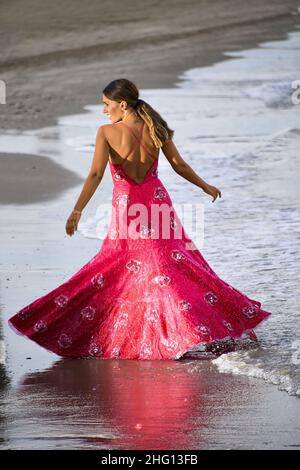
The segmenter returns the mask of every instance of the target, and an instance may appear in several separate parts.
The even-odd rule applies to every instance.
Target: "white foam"
[[[287,107],[292,105],[291,98],[292,93],[291,80],[285,80],[283,81],[277,80],[266,82],[256,86],[248,87],[242,92],[247,96],[258,99],[262,100],[267,106],[274,107],[283,106]]]
[[[280,390],[286,391],[291,395],[300,396],[300,391],[299,384],[289,375],[287,370],[285,373],[277,369],[267,370],[265,361],[260,361],[256,358],[255,364],[251,359],[251,353],[243,352],[230,352],[219,357],[213,360],[212,361],[221,373],[230,373],[238,375],[243,375],[262,379],[269,383],[277,385]]]
[[[5,364],[6,360],[6,351],[5,344],[4,340],[0,340],[0,362],[1,364]]]

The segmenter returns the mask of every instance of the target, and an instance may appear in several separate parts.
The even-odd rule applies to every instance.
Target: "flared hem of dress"
[[[265,318],[261,319],[256,326],[245,329],[239,334],[228,335],[211,340],[198,342],[194,342],[182,351],[176,355],[176,360],[189,359],[210,359],[215,358],[222,354],[243,349],[252,349],[257,347],[260,343],[256,336],[254,329],[256,328],[269,319],[271,312],[267,312],[268,314]],[[255,336],[256,339],[251,339],[251,336]]]
[[[106,359],[129,360],[171,360],[194,359],[212,359],[222,354],[235,351],[239,349],[251,348],[259,346],[259,341],[256,336],[254,329],[261,325],[264,321],[268,320],[272,313],[264,310],[260,309],[260,313],[263,312],[266,316],[258,321],[258,323],[254,326],[244,329],[241,333],[228,335],[210,340],[194,341],[181,351],[170,357],[153,358],[143,357],[136,358],[128,357],[114,356],[112,357],[96,356],[89,354],[82,354],[66,353],[64,354],[60,351],[55,351],[54,348],[51,349],[38,340],[38,338],[33,338],[21,332],[11,321],[11,319],[8,320],[9,327],[17,334],[28,339],[37,344],[49,352],[55,354],[60,357],[72,359]],[[237,340],[242,340],[245,339],[246,341],[244,345],[239,344]],[[255,336],[256,340],[251,340],[251,336]]]
[[[61,357],[69,357],[61,355],[59,352],[54,351],[54,350],[47,347],[43,344],[37,340],[23,333],[12,323],[10,319],[7,322],[9,327],[18,335],[27,339],[28,339],[37,345],[38,345],[49,352],[57,355]]]

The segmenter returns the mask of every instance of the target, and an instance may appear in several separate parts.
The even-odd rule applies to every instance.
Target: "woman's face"
[[[104,114],[108,115],[112,123],[119,122],[122,118],[123,114],[121,110],[120,103],[117,102],[109,99],[103,93],[102,97],[103,105],[104,105],[103,112]]]

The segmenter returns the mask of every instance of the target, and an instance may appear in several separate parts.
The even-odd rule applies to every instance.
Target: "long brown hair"
[[[156,147],[160,148],[164,142],[172,138],[174,134],[174,130],[170,129],[167,123],[158,112],[151,107],[149,103],[139,98],[139,91],[136,85],[131,81],[124,78],[111,81],[103,90],[104,95],[111,100],[118,102],[125,101],[134,109],[138,116],[144,120],[149,129],[150,135]]]

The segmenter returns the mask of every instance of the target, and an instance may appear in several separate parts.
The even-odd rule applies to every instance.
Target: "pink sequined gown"
[[[103,359],[130,359],[145,360],[178,359],[190,350],[218,340],[240,338],[246,334],[256,342],[258,338],[252,329],[272,314],[262,309],[259,301],[250,298],[220,278],[209,265],[185,231],[174,209],[169,195],[157,172],[158,159],[154,159],[143,181],[138,183],[125,172],[122,165],[109,162],[113,182],[112,215],[109,228],[99,252],[75,274],[58,287],[24,307],[8,320],[9,325],[16,333],[25,336],[46,349],[60,356],[75,358],[91,357]],[[164,224],[150,218],[150,206],[169,208],[169,217],[164,217]],[[148,223],[136,223],[137,213],[130,215],[130,207],[134,204],[141,204],[149,216]],[[167,219],[169,227],[169,235],[162,237],[162,231]],[[140,138],[133,133],[138,142],[143,146]],[[130,236],[123,235],[126,227]],[[181,238],[175,235],[182,230]]]

